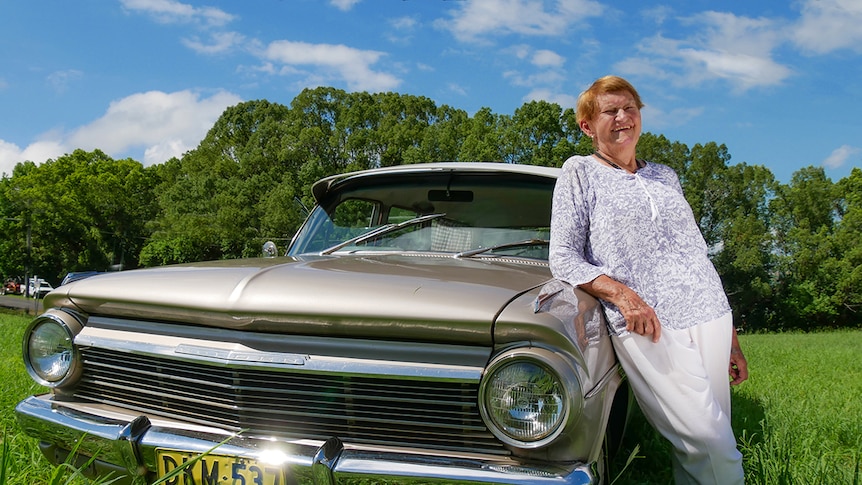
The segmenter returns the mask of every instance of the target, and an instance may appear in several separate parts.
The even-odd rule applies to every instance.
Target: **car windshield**
[[[463,173],[439,171],[350,178],[332,189],[313,211],[291,244],[287,254],[397,251],[402,252],[436,252],[457,254],[462,257],[479,256],[515,256],[547,260],[551,202],[554,178],[504,172]]]

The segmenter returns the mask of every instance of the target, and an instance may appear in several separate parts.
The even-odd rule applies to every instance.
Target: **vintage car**
[[[603,483],[606,451],[619,443],[632,401],[609,340],[603,315],[595,298],[551,278],[547,258],[552,191],[560,169],[498,163],[431,163],[392,167],[331,176],[312,186],[316,205],[282,256],[188,264],[104,274],[63,285],[44,299],[45,312],[31,323],[23,340],[24,358],[29,374],[51,392],[23,399],[15,409],[22,430],[40,441],[43,453],[55,464],[74,458],[92,475],[122,477],[122,483],[150,483],[161,478],[168,484],[576,484]]]
[[[12,294],[14,295],[22,293],[22,286],[17,279],[13,278],[7,278],[0,288],[0,295]]]

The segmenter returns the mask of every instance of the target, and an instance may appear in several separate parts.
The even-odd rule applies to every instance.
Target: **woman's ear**
[[[582,120],[579,122],[579,126],[582,132],[586,134],[587,136],[592,138],[595,135],[589,125],[589,121],[587,120]]]

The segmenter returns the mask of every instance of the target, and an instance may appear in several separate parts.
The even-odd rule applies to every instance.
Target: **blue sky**
[[[665,1],[601,0],[31,0],[0,3],[0,173],[8,174],[23,159],[41,163],[77,149],[101,149],[114,158],[131,157],[149,166],[194,149],[225,108],[242,101],[263,99],[287,105],[304,87],[331,86],[349,91],[394,92],[424,96],[473,114],[482,107],[509,116],[526,101],[542,99],[572,108],[578,94],[596,78],[611,73],[624,76],[637,87],[645,103],[643,129],[689,145],[713,141],[727,145],[732,162],[765,165],[784,183],[801,167],[822,166],[834,181],[847,176],[852,168],[862,166],[862,2],[854,0]]]

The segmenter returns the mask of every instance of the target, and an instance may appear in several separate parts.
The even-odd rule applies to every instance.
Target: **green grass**
[[[36,484],[49,483],[53,469],[42,456],[34,440],[22,434],[18,429],[13,410],[18,401],[28,395],[41,391],[41,387],[35,384],[26,373],[21,357],[22,334],[31,317],[19,313],[1,312],[0,317],[0,385],[2,389],[0,397],[0,427],[3,454],[2,462],[6,464],[4,481],[0,485],[13,484]]]
[[[733,391],[733,422],[743,455],[747,484],[845,484],[862,485],[862,353],[862,331],[839,331],[830,333],[745,335],[740,338],[750,366],[751,378]],[[41,483],[74,484],[87,483],[67,469],[55,470],[42,457],[34,440],[27,437],[18,430],[13,411],[17,402],[25,396],[42,390],[27,377],[20,357],[22,334],[31,317],[18,313],[0,312],[0,380],[2,384],[0,435],[0,485]],[[648,484],[672,484],[669,446],[636,413],[620,454],[611,465],[611,477],[616,479],[615,485]],[[626,460],[634,449],[638,450],[631,464],[624,469]]]

